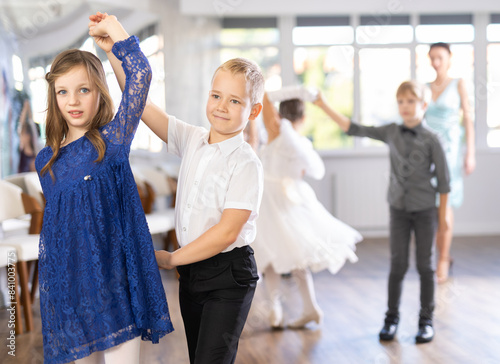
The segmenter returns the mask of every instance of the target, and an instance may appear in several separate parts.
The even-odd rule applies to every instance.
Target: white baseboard
[[[475,222],[473,223],[462,223],[458,225],[454,226],[454,236],[499,236],[498,242],[500,243],[500,223],[479,223]],[[360,232],[363,237],[368,238],[389,238],[389,227],[381,227],[379,228],[367,228],[369,229],[355,228]]]

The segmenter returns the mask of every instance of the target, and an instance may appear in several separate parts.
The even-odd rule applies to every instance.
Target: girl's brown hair
[[[109,93],[104,70],[101,61],[92,53],[75,49],[61,52],[54,60],[51,66],[51,70],[46,74],[45,78],[48,83],[47,114],[46,119],[46,145],[52,149],[53,153],[51,158],[41,171],[43,176],[48,170],[53,180],[55,178],[52,167],[58,155],[61,143],[67,135],[68,131],[68,126],[58,107],[55,89],[55,81],[61,76],[78,66],[83,66],[86,70],[92,87],[98,88],[99,96],[99,100],[97,113],[89,123],[89,128],[85,135],[91,142],[98,152],[98,157],[94,162],[100,162],[104,157],[106,147],[99,131],[99,129],[111,121],[114,114],[114,108],[112,99]]]
[[[291,99],[283,101],[279,104],[279,113],[281,117],[286,119],[293,123],[294,122],[300,120],[304,117],[305,106],[303,101],[299,99]]]

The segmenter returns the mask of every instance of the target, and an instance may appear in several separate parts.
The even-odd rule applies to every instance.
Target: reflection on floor
[[[347,264],[335,277],[325,271],[314,276],[319,304],[325,312],[325,320],[319,328],[313,324],[303,330],[293,330],[271,331],[268,325],[268,307],[263,288],[265,280],[260,281],[249,318],[241,339],[236,364],[300,364],[419,363],[482,363],[491,364],[500,362],[500,316],[498,309],[500,302],[500,237],[461,237],[455,239],[452,252],[455,262],[450,282],[438,286],[436,298],[435,328],[436,334],[434,341],[428,344],[415,345],[414,339],[417,329],[419,302],[419,283],[413,259],[405,281],[401,309],[401,321],[396,340],[391,343],[381,343],[378,339],[378,332],[382,326],[386,302],[386,291],[389,255],[387,239],[367,239],[358,245],[359,263]],[[162,275],[169,302],[172,318],[176,331],[161,340],[160,345],[142,344],[141,363],[188,363],[187,350],[177,299],[177,282],[173,271],[163,271]],[[8,356],[5,343],[0,346],[1,363],[30,364],[43,363],[40,313],[38,307],[35,311],[35,331],[16,337],[16,358]],[[300,304],[292,279],[285,279],[284,285],[286,293],[284,305],[287,313],[293,316],[300,312]],[[0,337],[7,338],[7,312],[3,309],[0,313]]]

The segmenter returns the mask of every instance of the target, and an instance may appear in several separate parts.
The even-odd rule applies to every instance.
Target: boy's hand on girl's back
[[[160,269],[169,269],[169,270],[174,268],[176,267],[170,264],[171,254],[170,252],[163,250],[156,251],[155,249],[155,255],[157,262],[158,265]]]
[[[88,25],[89,29],[89,33],[94,39],[96,43],[102,50],[106,52],[110,52],[114,44],[113,40],[106,34],[102,32],[99,25],[102,21],[110,16],[106,13],[97,12],[97,13],[89,16],[90,21]]]

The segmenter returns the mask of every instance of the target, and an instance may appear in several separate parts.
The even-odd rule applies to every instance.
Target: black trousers
[[[419,314],[421,324],[432,323],[434,307],[434,292],[435,286],[433,257],[435,237],[437,226],[437,209],[433,208],[426,210],[414,212],[408,212],[390,207],[390,238],[391,266],[388,287],[388,310],[386,314],[386,320],[394,322],[398,322],[399,318],[399,309],[403,280],[409,265],[409,249],[412,230],[415,234],[416,256],[417,269],[420,277],[420,304],[421,306]]]
[[[253,254],[253,248],[246,246],[226,253],[221,253],[204,261],[177,267],[180,276],[179,280],[180,284],[179,293],[180,307],[186,333],[190,360],[191,364],[226,364],[234,363],[240,336],[246,321],[254,294],[258,277],[257,269]]]

